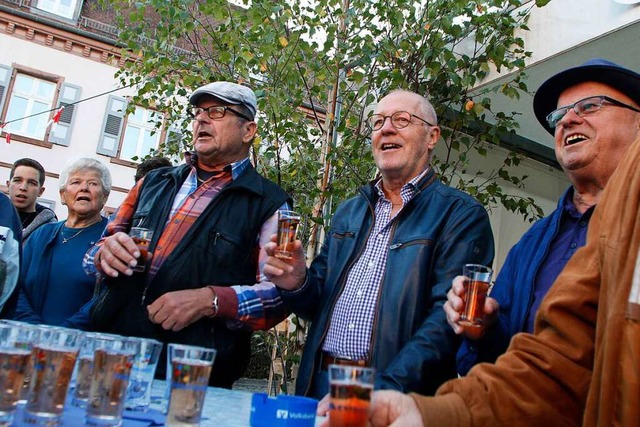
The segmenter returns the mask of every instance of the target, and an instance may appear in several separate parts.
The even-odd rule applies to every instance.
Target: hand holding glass
[[[477,327],[482,325],[484,321],[484,311],[485,301],[489,291],[492,274],[492,269],[483,265],[473,264],[466,264],[463,270],[465,295],[464,296],[464,308],[459,323],[460,325]]]
[[[136,244],[140,253],[140,257],[138,257],[136,267],[131,268],[135,272],[144,272],[146,268],[147,263],[150,258],[149,251],[149,246],[153,236],[153,231],[145,228],[139,227],[132,227],[129,234]]]
[[[301,216],[299,213],[292,211],[285,210],[281,211],[278,211],[277,247],[274,254],[276,258],[287,259],[291,259],[293,255],[292,250],[292,246],[297,237],[297,233],[301,220]]]

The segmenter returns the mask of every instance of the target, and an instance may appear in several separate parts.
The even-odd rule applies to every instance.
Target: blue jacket
[[[523,331],[533,300],[534,290],[534,282],[539,268],[549,251],[551,245],[559,230],[563,209],[563,202],[567,194],[571,189],[570,187],[560,199],[556,209],[548,216],[536,222],[510,250],[492,289],[491,297],[497,300],[500,306],[500,313],[496,323],[489,328],[483,338],[479,340],[464,339],[457,354],[458,374],[465,375],[476,363],[487,362],[493,363],[499,356],[505,352],[512,337],[516,334]]]
[[[22,225],[15,209],[9,198],[0,192],[0,318],[11,317],[14,311],[17,300],[17,286],[19,273],[21,252],[21,235]]]
[[[418,184],[418,192],[400,212],[392,225],[386,269],[380,288],[369,351],[369,364],[377,369],[376,388],[433,393],[440,384],[455,375],[455,353],[459,342],[447,322],[442,308],[454,277],[461,274],[464,263],[492,264],[494,249],[493,238],[487,214],[483,207],[471,197],[436,180],[434,173],[431,169]],[[321,251],[308,271],[308,282],[295,292],[281,292],[284,301],[300,316],[312,322],[307,338],[296,385],[296,393],[309,395],[321,358],[322,347],[336,301],[343,291],[349,270],[362,251],[374,224],[374,209],[378,195],[371,183],[361,189],[359,195],[341,204],[333,216],[331,226]]]
[[[18,299],[17,308],[14,319],[32,323],[43,323],[41,316],[43,307],[47,300],[56,299],[62,304],[78,304],[77,295],[62,295],[49,289],[49,278],[52,273],[53,246],[65,223],[65,220],[52,224],[46,224],[36,229],[30,237],[24,247],[23,260],[20,276],[20,291]],[[86,327],[86,313],[78,312],[69,317],[59,326],[72,327]],[[82,237],[89,237],[94,243],[99,239],[103,229],[107,223],[107,219],[103,217],[100,223],[102,228],[94,227],[93,234],[85,233]],[[87,242],[87,247],[80,253],[70,255],[69,262],[81,264],[84,255],[91,245]],[[91,284],[95,283],[95,277],[87,276],[87,282]],[[80,301],[80,306],[88,301]],[[63,274],[61,271],[56,274]]]

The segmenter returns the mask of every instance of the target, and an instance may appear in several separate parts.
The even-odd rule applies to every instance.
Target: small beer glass
[[[25,373],[28,367],[31,353],[31,332],[33,328],[26,327],[16,324],[0,324],[0,426],[10,426],[13,422],[14,414],[16,410]]]
[[[330,394],[329,427],[366,427],[368,424],[368,414],[371,396],[375,379],[375,369],[365,367],[342,365],[329,365],[329,372]]]
[[[140,342],[140,351],[134,358],[133,365],[127,390],[127,395],[125,405],[127,409],[138,411],[147,411],[151,401],[151,388],[159,358],[163,344],[157,340],[142,338],[131,338]]]
[[[483,265],[475,264],[466,264],[463,270],[465,295],[464,296],[465,306],[459,322],[460,325],[477,327],[481,325],[484,320],[484,308],[486,297],[488,293],[492,276],[492,269]]]
[[[124,410],[126,392],[128,384],[134,357],[140,350],[140,341],[117,336],[98,335],[94,339],[94,351],[92,375],[85,420],[85,424],[97,426],[120,426],[122,422],[122,414]]]
[[[139,227],[131,227],[129,234],[136,244],[140,253],[140,255],[137,260],[137,265],[131,269],[135,272],[144,272],[146,268],[147,264],[150,259],[149,248],[153,235],[153,231],[145,228]]]
[[[216,349],[174,344],[170,347],[171,355],[170,377],[166,379],[171,384],[166,425],[176,427],[198,427],[200,423],[209,378],[216,353]]]
[[[81,331],[61,328],[42,328],[38,338],[32,350],[33,370],[29,387],[24,415],[24,422],[28,424],[51,426],[60,424],[67,394],[71,378],[83,335]]]
[[[274,253],[276,257],[284,259],[291,259],[293,255],[292,252],[292,245],[297,237],[297,233],[301,219],[301,215],[297,212],[286,210],[278,211],[277,247]]]

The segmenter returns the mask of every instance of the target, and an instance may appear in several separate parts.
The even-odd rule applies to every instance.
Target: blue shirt
[[[569,260],[577,249],[585,245],[588,226],[594,207],[590,207],[583,215],[578,211],[573,202],[574,189],[566,193],[563,202],[562,213],[558,233],[552,242],[548,253],[542,262],[536,276],[534,283],[534,294],[524,327],[525,332],[533,333],[535,316],[543,299]]]

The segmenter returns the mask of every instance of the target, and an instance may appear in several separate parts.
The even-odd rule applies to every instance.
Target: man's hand
[[[458,323],[464,308],[464,298],[465,294],[464,285],[464,276],[457,276],[453,281],[452,286],[447,295],[447,300],[443,307],[447,317],[447,321],[457,335],[462,334],[465,338],[476,340],[481,338],[489,327],[496,321],[499,313],[499,304],[494,298],[486,297],[484,308],[484,322],[479,326],[463,326]]]
[[[302,248],[302,243],[299,239],[293,243],[292,248],[293,257],[290,259],[282,259],[274,256],[274,252],[277,247],[275,241],[277,236],[274,234],[270,242],[265,245],[264,249],[268,256],[263,271],[270,281],[280,288],[287,290],[297,290],[304,282],[306,271],[305,255]]]
[[[192,289],[169,292],[160,297],[147,307],[149,319],[152,323],[159,324],[166,330],[178,331],[195,322],[205,316],[211,310],[212,292],[207,288],[201,288],[199,289]]]
[[[381,427],[385,426],[400,427],[420,427],[424,425],[421,414],[413,398],[397,391],[387,390],[373,392],[370,413],[370,422],[372,427]]]
[[[109,277],[117,277],[120,273],[130,276],[134,273],[131,268],[137,266],[137,259],[140,255],[137,245],[130,236],[123,232],[119,232],[111,236],[107,237],[95,256],[96,267]]]

